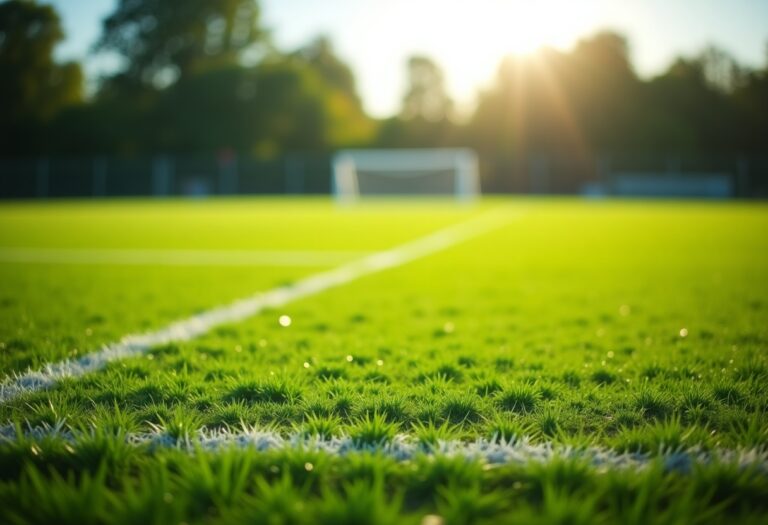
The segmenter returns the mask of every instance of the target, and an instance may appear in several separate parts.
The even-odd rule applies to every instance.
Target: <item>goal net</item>
[[[453,196],[461,200],[469,200],[477,196],[480,192],[477,157],[471,149],[402,149],[380,150],[343,150],[337,153],[333,160],[333,193],[338,201],[353,201],[365,196]]]

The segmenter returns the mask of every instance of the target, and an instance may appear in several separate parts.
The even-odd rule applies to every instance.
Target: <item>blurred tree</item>
[[[733,98],[738,116],[738,125],[733,129],[739,137],[739,144],[740,152],[758,153],[764,155],[768,150],[768,44],[766,50],[766,61],[762,70],[742,72],[742,76],[733,94]]]
[[[348,94],[329,84],[318,70],[295,56],[274,56],[253,67],[227,66],[211,68],[183,79],[161,93],[153,118],[152,149],[166,151],[216,151],[226,147],[267,157],[291,150],[318,150],[363,143],[371,136],[372,124]]]
[[[730,91],[724,91],[725,86],[716,84],[708,73],[706,60],[700,56],[692,59],[678,58],[665,73],[651,80],[648,85],[649,98],[646,104],[664,119],[650,126],[649,132],[657,134],[657,140],[653,145],[653,150],[680,153],[709,153],[738,150],[738,139],[736,113]],[[662,126],[658,123],[667,121],[667,126]]]
[[[616,33],[603,32],[579,41],[570,53],[546,49],[531,58],[509,58],[502,63],[495,84],[480,96],[476,111],[468,129],[470,140],[478,149],[520,156],[535,151],[558,152],[570,155],[577,149],[591,153],[654,152],[687,152],[721,150],[738,150],[739,134],[734,99],[736,90],[742,94],[743,104],[757,104],[756,90],[746,90],[746,78],[754,88],[760,76],[747,75],[726,52],[710,46],[694,59],[678,58],[664,74],[647,82],[639,79],[633,69],[626,40]]]
[[[469,124],[468,133],[475,147],[485,152],[511,152],[523,150],[525,145],[524,129],[526,123],[527,95],[526,85],[523,81],[528,67],[524,59],[517,57],[506,57],[499,66],[495,80],[491,87],[479,95],[475,111]]]
[[[355,83],[354,75],[350,67],[337,56],[330,39],[326,36],[320,36],[292,55],[303,61],[313,68],[330,87],[337,89],[355,100],[359,101]]]
[[[321,37],[295,53],[282,54],[269,47],[255,64],[246,65],[245,54],[266,42],[266,33],[260,29],[258,4],[252,0],[120,0],[117,10],[104,21],[104,33],[96,49],[119,51],[127,60],[126,70],[104,82],[95,103],[103,109],[115,106],[126,133],[116,138],[121,150],[178,151],[213,151],[230,148],[270,155],[289,149],[316,149],[366,142],[372,133],[372,122],[365,115],[355,89],[354,77],[349,67],[337,57],[329,40]],[[135,111],[120,111],[127,107]]]
[[[573,151],[587,148],[604,149],[618,149],[626,146],[634,114],[634,108],[638,105],[641,85],[630,65],[626,40],[616,33],[603,32],[589,38],[581,40],[569,54],[552,49],[544,49],[530,57],[511,57],[502,62],[494,85],[480,96],[471,126],[473,133],[483,137],[481,146],[485,149],[502,149],[519,153],[530,151]]]
[[[189,75],[195,68],[208,64],[234,63],[247,51],[253,49],[255,44],[266,41],[266,33],[259,27],[260,13],[256,0],[119,0],[116,10],[104,20],[102,38],[96,43],[96,50],[116,51],[126,59],[125,79],[164,87],[174,82],[177,78]]]
[[[103,82],[99,91],[88,103],[70,107],[63,110],[51,125],[51,143],[50,148],[54,153],[87,155],[98,154],[107,154],[134,155],[138,153],[155,151],[156,136],[162,122],[158,122],[157,107],[160,92],[147,86],[133,84],[130,80],[121,77],[117,79],[111,78]]]
[[[0,114],[0,148],[4,154],[30,153],[45,147],[44,139],[41,135],[47,123],[64,107],[81,102],[83,95],[83,76],[80,66],[75,63],[57,64],[53,58],[53,49],[64,37],[59,18],[53,7],[38,4],[32,0],[12,0],[0,4],[0,98],[3,102],[3,110]]]
[[[629,58],[629,47],[625,37],[616,33],[604,31],[580,41],[567,59],[567,71],[562,79],[563,91],[567,93],[584,140],[593,148],[602,151],[611,151],[631,149],[635,140],[634,131],[639,115],[638,109],[642,106],[642,86],[634,71]]]
[[[442,68],[429,57],[417,55],[409,58],[407,64],[407,85],[399,115],[383,121],[380,127],[376,145],[386,147],[433,147],[449,145],[454,139],[456,134],[456,127],[450,118],[453,104],[447,92]]]
[[[362,145],[370,141],[375,130],[373,121],[365,114],[360,97],[357,92],[354,75],[350,67],[337,55],[329,38],[323,35],[290,56],[310,69],[318,76],[323,85],[324,103],[329,120],[328,143],[335,146],[347,146]]]
[[[710,86],[725,93],[731,93],[737,88],[744,78],[745,73],[743,69],[731,55],[724,50],[710,44],[699,54],[698,61],[701,65],[704,77]]]
[[[158,104],[156,121],[158,126],[153,135],[156,139],[155,148],[161,150],[199,152],[229,148],[266,155],[278,154],[284,147],[299,148],[323,147],[325,139],[325,117],[317,78],[312,76],[311,71],[284,60],[263,63],[253,68],[229,66],[208,70],[184,79],[163,92]]]
[[[403,101],[401,116],[405,119],[419,119],[434,122],[440,122],[448,119],[453,104],[447,93],[441,68],[430,58],[423,56],[411,56],[408,61],[407,67],[408,73],[407,79],[408,85]]]

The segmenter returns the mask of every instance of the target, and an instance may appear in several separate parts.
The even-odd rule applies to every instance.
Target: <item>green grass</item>
[[[768,437],[768,208],[761,204],[492,199],[472,208],[437,202],[385,202],[340,209],[322,200],[252,200],[199,202],[140,201],[4,205],[0,212],[0,247],[346,250],[366,252],[388,248],[497,207],[523,214],[504,227],[434,255],[221,328],[190,342],[166,345],[83,378],[63,381],[52,390],[27,394],[0,407],[0,420],[24,426],[61,423],[72,429],[97,429],[74,444],[52,438],[0,444],[0,521],[11,522],[232,522],[272,519],[271,523],[418,522],[427,514],[440,515],[446,523],[486,522],[599,523],[765,521],[768,477],[762,468],[740,469],[728,464],[694,465],[692,472],[667,471],[660,456],[643,471],[604,471],[570,458],[548,463],[491,467],[460,458],[426,457],[402,464],[376,453],[338,457],[314,451],[205,451],[145,450],[124,444],[124,434],[161,428],[178,438],[202,428],[237,428],[243,424],[289,434],[350,438],[364,445],[386,445],[397,433],[413,436],[428,449],[442,440],[519,439],[659,454],[662,450],[766,447]],[[148,267],[0,263],[0,367],[7,373],[92,350],[123,335],[154,329],[212,306],[296,280],[326,268]],[[288,328],[277,322],[281,314],[292,317]]]
[[[386,248],[468,216],[472,213],[441,204],[426,211],[414,205],[406,206],[407,213],[388,214],[387,224],[382,228],[380,212],[335,211],[326,201],[307,200],[286,209],[280,201],[267,199],[255,201],[237,200],[210,202],[161,201],[67,202],[48,205],[3,203],[0,213],[0,248],[135,249],[250,250],[339,250],[364,252]],[[0,370],[19,371],[58,359],[77,356],[128,334],[159,328],[169,322],[264,289],[270,289],[323,269],[280,267],[201,267],[25,264],[0,262]],[[376,236],[361,234],[375,228]]]

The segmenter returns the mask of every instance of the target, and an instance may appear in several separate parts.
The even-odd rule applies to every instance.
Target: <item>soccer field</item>
[[[0,210],[0,488],[0,523],[518,523],[765,523],[768,513],[768,210],[765,204],[551,199],[486,199],[470,206],[437,200],[380,201],[339,207],[324,199],[225,199],[192,201],[142,200],[3,204]]]

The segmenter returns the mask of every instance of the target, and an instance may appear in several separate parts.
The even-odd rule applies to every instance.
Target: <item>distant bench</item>
[[[622,196],[683,197],[729,198],[733,196],[734,192],[732,177],[726,173],[687,173],[629,172],[620,172],[612,174],[610,186],[611,194]]]

